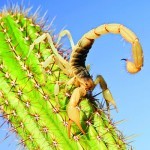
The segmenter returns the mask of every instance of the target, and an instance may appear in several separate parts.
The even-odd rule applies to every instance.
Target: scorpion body
[[[72,53],[70,63],[72,71],[73,69],[74,74],[81,78],[89,77],[90,79],[90,75],[87,69],[86,68],[85,63],[87,55],[92,46],[92,43],[90,46],[82,47],[82,45],[80,45],[76,48],[74,52]]]
[[[136,73],[140,71],[143,65],[143,52],[140,44],[138,39],[134,33],[127,28],[122,25],[118,24],[106,24],[101,26],[100,26],[91,30],[85,34],[83,36],[79,41],[73,48],[73,49],[70,60],[70,66],[75,78],[75,82],[74,83],[78,82],[78,88],[75,89],[70,100],[70,107],[68,111],[68,115],[71,121],[75,122],[83,133],[85,133],[82,128],[79,122],[79,112],[75,108],[78,104],[79,103],[79,99],[81,96],[85,96],[88,91],[93,90],[98,83],[99,83],[103,91],[103,96],[106,101],[107,106],[109,109],[109,104],[113,104],[115,108],[117,108],[114,100],[110,92],[104,79],[101,75],[97,76],[97,78],[94,82],[85,66],[85,62],[87,55],[93,44],[95,39],[96,39],[102,35],[108,33],[121,34],[123,38],[132,44],[132,50],[133,62],[128,60],[129,59],[121,59],[126,61],[126,67],[128,72],[132,74]],[[78,93],[79,97],[76,96]],[[69,127],[70,128],[70,124]],[[69,130],[70,133],[70,129]]]

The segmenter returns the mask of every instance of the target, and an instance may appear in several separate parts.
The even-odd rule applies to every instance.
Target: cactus
[[[59,81],[67,82],[69,78],[61,71],[57,65],[53,64],[48,67],[43,71],[41,64],[46,58],[52,54],[50,45],[45,41],[36,45],[33,51],[27,59],[26,57],[30,47],[34,40],[45,32],[41,24],[37,23],[36,19],[32,16],[28,16],[28,11],[17,8],[8,10],[5,9],[0,12],[0,111],[2,115],[12,127],[12,132],[16,133],[21,139],[19,144],[30,150],[48,150],[52,149],[63,150],[83,150],[81,149],[90,150],[126,150],[128,147],[123,137],[121,132],[116,129],[115,125],[108,116],[106,111],[101,104],[92,100],[92,98],[82,98],[79,108],[80,108],[80,112],[82,125],[86,132],[86,135],[82,135],[75,123],[72,128],[73,136],[69,140],[67,132],[68,118],[66,112],[66,107],[69,100],[69,96],[66,96],[64,90],[65,84],[61,84],[58,99],[60,107],[59,110],[55,99],[54,90],[56,82]],[[75,87],[70,87],[70,95],[74,88]]]

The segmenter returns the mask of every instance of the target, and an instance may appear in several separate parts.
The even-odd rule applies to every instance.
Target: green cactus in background
[[[52,54],[51,48],[46,40],[36,45],[29,58],[26,57],[29,51],[30,46],[33,42],[36,39],[45,32],[41,25],[37,23],[34,16],[28,16],[27,10],[22,10],[17,8],[10,10],[2,10],[0,14],[0,111],[3,117],[10,123],[13,128],[13,130],[21,139],[20,144],[26,148],[32,150],[51,150],[49,149],[65,150],[124,150],[128,149],[127,145],[120,131],[117,130],[114,124],[109,118],[103,108],[102,105],[96,102],[91,103],[91,99],[83,98],[80,104],[80,110],[82,126],[86,132],[86,135],[82,135],[77,126],[73,123],[72,131],[73,135],[69,140],[67,131],[68,119],[66,111],[66,107],[69,101],[69,96],[66,96],[64,90],[65,84],[60,84],[60,89],[58,97],[58,101],[60,106],[58,110],[58,108],[54,93],[54,89],[57,81],[62,81],[65,83],[68,81],[68,77],[63,72],[57,65],[53,64],[43,70],[41,64],[46,58]],[[75,87],[70,87],[70,95],[74,88]],[[53,38],[52,31],[49,32]]]

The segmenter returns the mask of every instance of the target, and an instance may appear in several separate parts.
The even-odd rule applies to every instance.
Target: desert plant
[[[107,111],[102,104],[95,101],[93,97],[83,98],[80,104],[79,104],[81,123],[87,135],[83,135],[76,125],[74,124],[71,131],[73,133],[70,139],[68,137],[67,131],[68,121],[67,123],[68,117],[66,111],[66,107],[69,101],[70,96],[75,86],[70,86],[68,95],[65,94],[65,84],[69,79],[59,67],[55,63],[51,64],[44,70],[41,64],[48,57],[53,54],[51,47],[47,40],[38,44],[36,44],[32,52],[28,58],[27,57],[30,47],[35,40],[46,32],[50,34],[52,38],[55,46],[62,55],[65,54],[58,45],[56,45],[52,30],[47,31],[43,29],[44,26],[40,21],[39,24],[35,18],[36,15],[28,15],[28,9],[23,9],[17,6],[12,9],[3,9],[0,13],[0,110],[3,118],[5,118],[12,128],[12,132],[16,133],[21,138],[20,143],[22,145],[26,148],[32,150],[36,149],[41,150],[57,149],[58,150],[75,150],[79,149],[92,150],[124,150],[128,148],[122,134],[108,116]],[[58,104],[54,92],[54,88],[59,85]]]

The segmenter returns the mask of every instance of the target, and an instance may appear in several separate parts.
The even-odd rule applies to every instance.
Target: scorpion
[[[96,39],[100,37],[101,35],[111,33],[116,34],[120,34],[127,41],[132,44],[132,52],[133,60],[131,61],[127,59],[121,59],[126,61],[126,67],[127,71],[131,74],[134,74],[140,71],[143,65],[143,53],[142,48],[139,41],[137,37],[131,30],[124,26],[120,24],[104,24],[93,29],[83,35],[76,45],[74,43],[71,35],[69,31],[68,30],[64,30],[60,32],[58,39],[56,44],[58,44],[63,36],[68,36],[72,49],[72,51],[71,56],[69,61],[66,60],[59,54],[49,33],[45,33],[36,39],[30,47],[29,52],[27,56],[28,57],[33,49],[35,44],[37,44],[43,41],[47,38],[53,52],[53,54],[48,57],[42,64],[42,68],[46,68],[49,64],[54,63],[59,66],[59,68],[71,79],[66,83],[65,92],[69,85],[73,85],[76,87],[72,93],[70,100],[67,107],[67,113],[69,118],[68,125],[68,136],[70,137],[71,128],[71,124],[74,122],[78,127],[83,134],[85,134],[85,132],[82,127],[80,123],[80,112],[78,108],[77,110],[77,107],[80,102],[80,98],[84,97],[89,91],[93,91],[97,84],[100,84],[101,90],[102,88],[102,93],[107,105],[107,108],[111,103],[117,110],[116,104],[110,91],[108,88],[106,83],[103,77],[100,75],[97,76],[95,82],[92,78],[85,64],[86,59],[87,55],[93,44],[95,40]],[[56,98],[59,92],[59,80],[55,85],[54,96],[55,94]]]

